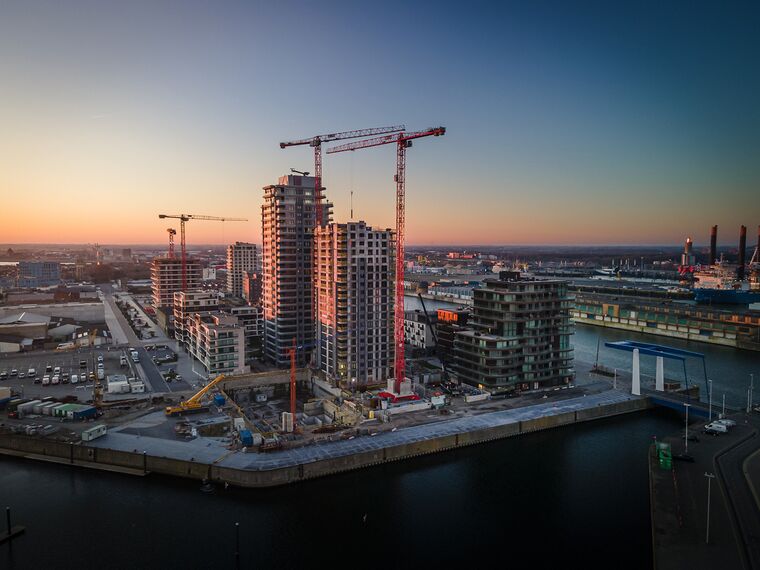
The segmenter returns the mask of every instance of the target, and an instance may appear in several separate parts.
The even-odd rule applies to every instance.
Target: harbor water
[[[484,567],[494,555],[505,562],[532,561],[531,567],[647,568],[652,561],[648,488],[647,449],[654,436],[665,436],[681,426],[678,417],[668,410],[655,410],[555,429],[276,488],[252,490],[216,488],[212,495],[200,492],[200,482],[151,476],[143,478],[0,457],[0,502],[13,508],[14,523],[26,526],[26,533],[12,543],[0,546],[0,568],[19,570],[47,568],[100,569],[235,568],[235,522],[240,524],[240,568],[288,568],[313,566],[377,568]]]

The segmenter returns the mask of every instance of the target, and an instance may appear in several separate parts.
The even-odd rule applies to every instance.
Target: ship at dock
[[[694,281],[693,289],[695,301],[699,303],[734,305],[747,305],[760,302],[760,262],[758,251],[760,244],[760,226],[758,230],[758,244],[755,248],[750,264],[745,264],[746,240],[746,227],[741,225],[738,263],[728,263],[722,259],[715,261],[715,236],[718,226],[714,226],[711,237],[711,264],[706,266],[697,266],[692,273]]]

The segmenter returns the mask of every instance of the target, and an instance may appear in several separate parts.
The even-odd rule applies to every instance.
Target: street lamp
[[[709,421],[712,421],[712,380],[708,379],[708,383],[709,403]]]
[[[706,538],[705,540],[706,544],[709,544],[710,514],[710,509],[711,487],[711,482],[716,476],[712,473],[707,473],[706,471],[704,475],[708,480],[707,508],[706,529]]]
[[[689,410],[690,404],[684,402],[684,406],[686,410],[685,423],[685,448],[684,455],[688,455],[688,426]]]

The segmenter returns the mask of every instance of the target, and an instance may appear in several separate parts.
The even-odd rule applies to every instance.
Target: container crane
[[[248,221],[248,218],[241,218],[221,217],[201,215],[183,214],[176,215],[158,214],[159,219],[180,219],[180,230],[182,273],[182,289],[184,292],[187,288],[187,271],[186,264],[187,260],[186,251],[186,238],[185,223],[190,220],[223,221]],[[170,237],[170,243],[174,240]]]
[[[316,227],[322,226],[322,188],[321,184],[322,180],[322,143],[348,139],[365,137],[389,133],[401,132],[405,130],[405,125],[397,125],[397,126],[374,128],[319,135],[308,138],[284,142],[279,143],[281,149],[293,146],[310,145],[314,150],[314,166],[315,188],[314,198],[316,206]]]
[[[404,249],[405,227],[405,183],[406,149],[412,146],[412,140],[430,136],[443,136],[446,131],[445,127],[437,127],[421,131],[392,134],[380,137],[351,142],[327,149],[327,154],[349,151],[395,143],[397,147],[396,159],[396,174],[394,179],[396,184],[396,276],[394,322],[395,362],[394,360],[395,382],[395,392],[399,393],[401,384],[405,377],[404,340]]]
[[[225,378],[225,374],[220,374],[212,381],[202,388],[187,400],[186,401],[182,401],[176,406],[169,406],[165,408],[165,416],[176,416],[185,413],[199,412],[204,410],[204,407],[201,403],[202,397],[206,394],[217,384]]]

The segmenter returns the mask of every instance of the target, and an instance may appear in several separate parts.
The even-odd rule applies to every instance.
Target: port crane
[[[176,215],[164,214],[158,214],[159,219],[180,219],[180,239],[182,271],[182,289],[184,292],[187,288],[187,270],[186,239],[185,222],[192,220],[219,221],[223,222],[230,221],[238,221],[243,222],[249,220],[245,218],[220,217],[203,215],[183,214]],[[173,251],[172,242],[173,244],[173,237],[170,233],[170,251]]]
[[[174,416],[195,412],[202,411],[204,408],[201,402],[203,396],[207,394],[211,389],[225,378],[225,374],[220,374],[214,379],[188,399],[180,402],[177,406],[167,406],[165,409],[165,416]]]
[[[321,226],[323,221],[322,210],[322,188],[321,184],[322,180],[322,143],[355,138],[360,138],[389,133],[401,132],[405,130],[405,125],[397,125],[397,126],[373,128],[318,135],[308,138],[283,142],[279,143],[281,149],[293,146],[310,145],[314,150],[314,166],[315,188],[314,198],[316,207],[315,218],[317,227]]]
[[[405,219],[405,187],[406,149],[412,146],[413,140],[430,136],[443,136],[446,131],[445,127],[437,127],[414,132],[404,132],[352,142],[332,147],[327,150],[327,154],[356,150],[389,144],[396,144],[397,148],[396,157],[396,174],[394,179],[396,184],[396,273],[394,319],[394,332],[395,354],[394,368],[395,376],[395,392],[399,393],[401,384],[405,377],[404,340],[404,257]]]

